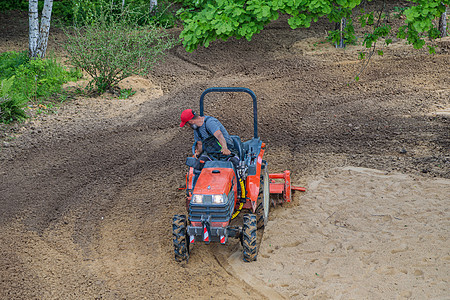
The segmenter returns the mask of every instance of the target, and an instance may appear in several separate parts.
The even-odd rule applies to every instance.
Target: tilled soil
[[[374,57],[358,82],[353,81],[362,64],[357,59],[358,46],[351,46],[345,50],[335,49],[325,42],[324,34],[332,26],[322,21],[308,29],[291,30],[283,19],[271,25],[251,41],[235,40],[214,43],[191,54],[178,47],[170,51],[165,63],[157,67],[148,79],[133,78],[123,84],[131,84],[137,92],[129,101],[108,97],[75,99],[63,104],[55,115],[39,115],[23,124],[4,128],[1,147],[0,220],[1,229],[0,299],[118,299],[167,298],[271,298],[270,294],[253,287],[230,272],[225,258],[241,248],[235,240],[224,247],[200,245],[194,247],[188,264],[177,264],[173,258],[171,220],[175,213],[184,213],[184,192],[177,189],[184,183],[184,161],[192,145],[192,131],[179,127],[179,115],[184,108],[198,108],[199,97],[205,88],[216,86],[241,86],[251,88],[258,97],[259,135],[268,146],[266,159],[272,171],[292,170],[294,183],[307,184],[312,175],[323,175],[335,167],[352,166],[407,173],[416,176],[450,178],[450,143],[448,115],[436,113],[449,107],[450,91],[450,39],[442,39],[434,56],[397,42],[387,49],[383,57]],[[220,119],[229,132],[248,140],[253,135],[251,101],[247,95],[231,94],[221,95],[208,95],[205,101],[205,112]],[[26,31],[11,37],[3,33],[11,29],[9,22],[14,17],[26,23],[26,15],[2,16],[2,50],[26,48]],[[297,194],[295,201],[302,201]]]

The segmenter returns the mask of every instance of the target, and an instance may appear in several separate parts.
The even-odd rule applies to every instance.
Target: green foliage
[[[0,107],[1,111],[0,122],[8,123],[25,118],[26,115],[23,109],[30,100],[46,99],[57,93],[61,92],[61,85],[67,81],[76,80],[81,77],[81,73],[73,70],[68,70],[57,63],[55,58],[29,60],[26,51],[18,53],[16,52],[5,52],[0,55],[0,65],[2,68],[0,75],[1,84],[0,93],[1,100]]]
[[[429,50],[430,55],[431,54],[435,54],[436,53],[435,49],[436,48],[432,46],[428,46]]]
[[[52,11],[52,19],[56,18],[62,21],[67,24],[71,23],[73,19],[73,0],[60,0],[53,2]],[[0,11],[16,10],[20,10],[27,11],[29,7],[29,0],[2,0],[0,3]],[[39,12],[41,12],[45,1],[38,1],[38,8]]]
[[[0,97],[0,123],[4,123],[7,124],[11,123],[15,121],[20,121],[26,119],[27,115],[23,109],[24,106],[20,104],[20,103],[9,97]]]
[[[288,22],[291,28],[308,27],[320,17],[327,15],[329,20],[336,22],[345,17],[350,16],[352,9],[359,4],[360,0],[340,0],[335,2],[319,0],[305,1],[283,0],[272,1],[270,0],[201,0],[192,5],[190,1],[184,1],[185,7],[178,11],[178,15],[184,23],[184,29],[179,37],[183,39],[183,44],[187,51],[194,51],[199,45],[209,46],[210,42],[219,39],[226,40],[233,35],[236,39],[245,38],[249,40],[263,29],[265,25],[278,18],[280,13],[290,15]]]
[[[142,17],[125,8],[114,6],[106,6],[99,13],[95,12],[82,22],[85,26],[76,26],[71,33],[67,32],[66,49],[69,55],[69,60],[72,65],[86,71],[92,78],[88,87],[102,93],[118,84],[121,80],[135,74],[142,75],[148,74],[153,66],[163,57],[167,50],[173,47],[178,42],[165,32],[151,25],[138,25]]]
[[[110,7],[112,3],[116,3],[115,7],[120,8],[116,11],[120,12],[122,0],[59,0],[53,2],[52,13],[52,20],[57,20],[66,25],[72,25],[74,22],[79,25],[86,25],[82,23],[91,19],[106,7]],[[176,10],[170,0],[164,0],[158,1],[158,5],[154,10],[150,12],[149,0],[126,0],[125,3],[128,9],[133,11],[139,24],[154,24],[166,28],[170,28],[174,26],[177,20],[175,16]],[[0,0],[0,11],[17,10],[28,10],[29,5],[29,1],[25,0]],[[45,2],[42,0],[38,2],[38,10],[41,11]]]
[[[125,7],[122,7],[122,1],[100,0],[64,0],[67,1],[71,1],[72,5],[71,6],[74,24],[77,26],[83,26],[96,21],[99,15],[107,9],[111,15],[121,15],[125,9],[128,14],[133,16],[133,22],[135,22],[139,25],[147,25],[152,24],[166,28],[170,28],[174,26],[176,21],[175,13],[175,9],[169,0],[164,0],[158,1],[158,5],[150,11],[150,0],[129,0],[125,1]]]
[[[172,3],[168,1],[158,1],[158,5],[157,6],[154,10],[150,12],[149,19],[149,23],[158,26],[166,28],[171,28],[175,26],[177,19],[175,15],[176,14],[176,10]]]
[[[353,23],[351,19],[349,21],[342,32],[339,30],[330,31],[329,30],[327,40],[334,44],[339,44],[341,37],[342,36],[346,45],[355,45],[357,41],[357,40],[354,34],[355,33]]]
[[[435,38],[439,36],[433,24],[433,20],[440,17],[447,7],[450,3],[450,0],[420,0],[415,2],[417,2],[418,6],[413,6],[404,11],[407,26],[402,28],[402,32],[399,36],[406,37],[408,43],[412,44],[415,49],[421,49],[425,43],[425,40],[420,35],[420,33],[426,32],[430,38]]]
[[[55,58],[50,58],[46,59],[37,59],[29,60],[27,64],[19,65],[14,72],[18,82],[14,86],[14,91],[18,97],[22,96],[26,98],[23,100],[28,100],[40,98],[47,98],[54,94],[61,92],[61,86],[66,82],[78,79],[82,75],[76,71],[68,71],[62,67],[57,63]]]
[[[0,85],[0,95],[1,97],[5,97],[10,96],[12,89],[15,77],[14,75],[9,78],[5,78],[1,80]]]
[[[134,91],[130,88],[128,89],[120,89],[119,96],[118,98],[121,99],[127,99],[136,93],[136,91]]]
[[[404,13],[407,8],[408,7],[396,7],[398,6],[394,7],[394,13],[395,11],[394,17],[396,18],[400,18]]]
[[[374,45],[373,44],[377,42],[379,38],[383,37],[387,37],[390,32],[392,26],[388,25],[381,25],[383,26],[376,27],[373,31],[373,32],[365,34],[364,38],[363,43],[366,47],[366,48],[370,48]]]
[[[318,0],[219,0],[200,0],[196,1],[182,0],[183,8],[178,11],[178,15],[184,23],[184,28],[180,36],[187,51],[191,52],[201,45],[208,47],[211,42],[218,39],[226,40],[230,37],[251,39],[253,35],[258,33],[270,22],[277,19],[280,13],[290,15],[288,22],[291,28],[309,27],[312,22],[316,22],[321,17],[326,16],[330,22],[338,22],[343,18],[349,20],[350,28],[344,32],[336,31],[330,31],[330,40],[335,42],[343,33],[347,44],[356,42],[351,21],[353,9],[360,4],[362,0],[338,0],[334,1]],[[394,7],[397,16],[405,15],[405,24],[396,36],[405,39],[417,49],[422,47],[425,43],[420,33],[426,33],[429,38],[438,38],[438,33],[432,21],[440,16],[445,11],[445,5],[450,5],[450,0],[411,0],[413,6],[407,7]],[[373,30],[365,36],[363,44],[370,49],[379,39],[385,39],[391,34],[392,28],[379,20],[386,18],[385,12],[375,16],[373,12],[363,12],[358,20],[362,27],[374,26]]]
[[[24,10],[28,9],[28,5],[29,5],[28,1],[24,0],[4,0],[0,1],[0,11],[19,10]]]
[[[4,123],[8,124],[16,120],[21,120],[26,118],[26,115],[23,109],[24,103],[15,99],[11,97],[13,85],[15,80],[15,76],[14,75],[9,78],[5,78],[1,80],[0,85],[0,123]]]
[[[75,2],[72,0],[62,0],[58,1],[54,1],[53,3],[52,10],[52,19],[57,19],[63,23],[64,24],[70,24],[73,22],[74,16],[73,3]],[[39,5],[43,5],[44,1],[39,1]],[[40,6],[39,11],[43,10]]]
[[[29,61],[29,57],[27,51],[18,52],[12,51],[8,52],[4,52],[0,54],[0,79],[3,78],[8,78],[14,75],[16,69],[21,65],[25,64]]]
[[[372,26],[373,24],[374,26],[374,13],[372,12],[364,13],[364,12],[362,9],[363,14],[359,17],[359,21],[362,28],[366,27],[368,25]]]

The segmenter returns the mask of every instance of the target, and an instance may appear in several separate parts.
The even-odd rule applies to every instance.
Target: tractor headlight
[[[202,204],[203,202],[203,195],[200,195],[194,194],[191,201],[193,202],[191,203]]]
[[[221,195],[213,195],[212,198],[212,203],[215,204],[222,204],[226,202],[227,200],[227,196],[223,194]]]

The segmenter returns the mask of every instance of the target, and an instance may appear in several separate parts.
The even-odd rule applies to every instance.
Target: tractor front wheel
[[[257,257],[257,222],[255,214],[245,214],[243,217],[243,231],[242,236],[243,256],[243,261],[248,262],[256,261]]]
[[[255,211],[255,212],[257,219],[257,229],[261,229],[265,227],[264,221],[265,219],[264,213],[264,209],[263,202],[262,202],[260,203],[259,203]]]
[[[189,244],[187,240],[187,235],[186,231],[187,223],[185,215],[175,215],[173,218],[173,240],[175,259],[178,262],[187,261],[189,257]]]

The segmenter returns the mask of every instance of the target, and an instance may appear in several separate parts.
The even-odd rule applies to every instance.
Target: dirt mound
[[[448,213],[443,206],[448,181],[433,177],[450,178],[448,117],[433,113],[450,107],[449,68],[450,56],[443,45],[434,56],[397,43],[381,58],[375,58],[358,83],[353,81],[361,66],[353,50],[337,50],[330,47],[320,53],[312,50],[323,38],[323,33],[332,26],[322,21],[308,29],[292,30],[282,18],[249,41],[231,39],[227,42],[216,42],[191,54],[178,47],[171,51],[165,63],[157,67],[148,79],[130,78],[123,87],[131,87],[138,92],[128,100],[109,97],[70,100],[53,115],[44,115],[4,130],[1,142],[0,247],[3,258],[0,263],[0,299],[43,299],[227,298],[319,297],[365,296],[375,288],[374,281],[383,286],[382,275],[398,280],[398,289],[376,291],[380,297],[423,296],[418,290],[425,282],[434,286],[430,296],[445,295],[442,273],[449,262],[442,245],[448,244],[445,223]],[[195,245],[188,265],[174,262],[171,235],[171,217],[184,211],[184,194],[177,189],[184,181],[184,161],[191,148],[192,131],[179,127],[179,114],[185,107],[197,108],[202,90],[212,86],[241,86],[251,88],[258,97],[259,133],[268,147],[266,159],[272,172],[290,169],[296,182],[314,186],[315,179],[322,178],[322,183],[296,199],[295,205],[274,210],[264,238],[259,262],[236,269],[240,246],[237,240],[225,245]],[[253,133],[251,103],[247,94],[207,95],[204,111],[219,118],[231,133],[250,139]],[[26,30],[2,34],[13,29],[13,20],[26,24],[26,14],[1,17],[10,22],[1,29],[2,51],[27,44]],[[394,239],[385,252],[392,259],[404,254],[403,260],[388,265],[363,242],[387,244]],[[293,257],[308,260],[301,263],[305,270],[282,272],[281,261],[289,261]],[[347,166],[369,168],[383,171],[380,176],[357,171],[329,171]],[[439,211],[434,217],[433,233],[424,233],[425,217]],[[418,206],[403,204],[412,188]],[[359,271],[367,273],[358,279],[359,287],[354,289],[349,282]],[[347,259],[358,264],[354,269],[336,266]],[[439,237],[433,249],[420,243]],[[409,184],[426,187],[430,184],[437,188],[420,191]],[[413,278],[420,281],[414,289],[407,281]],[[416,265],[402,268],[399,262],[412,263]],[[274,244],[287,246],[270,252]],[[53,35],[49,46],[58,49]],[[262,290],[257,281],[270,284]],[[372,231],[376,228],[383,232],[379,237]],[[303,236],[294,240],[297,229]],[[417,199],[418,195],[439,197]],[[398,176],[398,171],[412,176]]]

